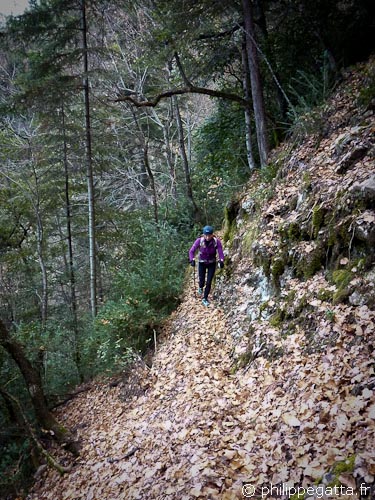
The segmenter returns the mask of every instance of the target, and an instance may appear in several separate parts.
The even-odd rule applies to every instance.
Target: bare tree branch
[[[176,95],[182,95],[191,93],[194,94],[202,94],[237,102],[244,107],[249,107],[249,102],[245,99],[237,95],[228,92],[218,91],[211,89],[189,85],[190,86],[174,89],[170,89],[157,95],[153,100],[140,100],[129,95],[121,96],[110,101],[115,102],[122,102],[126,101],[129,102],[137,107],[156,107],[159,102],[163,99],[169,98]]]
[[[213,33],[201,34],[198,38],[198,40],[216,39],[229,37],[232,35],[241,28],[243,23],[237,23],[236,25],[229,29],[218,33]]]
[[[174,53],[174,57],[179,71],[185,86],[188,87],[188,88],[193,86],[189,79],[187,77],[186,73],[183,68],[181,60],[176,50]]]
[[[72,467],[65,467],[60,464],[44,447],[41,442],[38,438],[36,434],[24,412],[19,401],[13,396],[4,389],[5,388],[0,387],[0,395],[14,407],[17,415],[17,417],[24,428],[27,432],[38,452],[46,458],[47,464],[55,469],[62,475],[70,471]]]
[[[157,95],[153,100],[144,99],[144,95],[139,98],[132,97],[133,92],[127,92],[126,95],[119,96],[118,98],[113,100],[113,102],[122,102],[126,101],[131,103],[137,107],[155,107],[162,99],[169,98],[176,95],[180,95],[192,93],[198,94],[202,94],[237,102],[243,107],[248,108],[250,104],[249,101],[233,93],[215,90],[203,87],[196,86],[190,82],[184,70],[179,56],[177,52],[174,53],[174,58],[184,84],[184,87],[180,88],[170,89]]]

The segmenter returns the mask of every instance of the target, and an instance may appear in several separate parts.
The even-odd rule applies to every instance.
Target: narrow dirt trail
[[[266,492],[262,498],[290,498],[295,490],[281,494],[276,488],[308,487],[319,482],[336,464],[350,462],[346,480],[356,484],[353,477],[354,455],[357,478],[371,478],[372,451],[375,444],[375,394],[368,384],[374,379],[374,369],[368,348],[373,343],[375,315],[365,307],[344,309],[361,330],[361,336],[358,342],[346,322],[336,324],[337,344],[327,347],[324,352],[306,353],[304,333],[296,333],[280,339],[268,328],[266,337],[282,350],[284,357],[273,360],[265,353],[245,368],[231,375],[234,330],[228,314],[214,304],[206,309],[195,295],[191,278],[181,304],[167,321],[150,370],[144,367],[138,381],[143,394],[125,399],[126,386],[100,383],[86,393],[82,393],[59,410],[58,418],[77,433],[83,445],[82,453],[69,474],[60,477],[56,470],[48,469],[40,475],[27,500],[231,500],[244,498],[243,485],[251,483],[248,497]],[[69,466],[71,458],[56,450],[55,454],[64,465]],[[359,498],[352,490],[348,495],[334,495],[335,500]]]
[[[191,283],[180,306],[168,322],[149,373],[144,373],[149,379],[149,388],[143,396],[128,403],[121,403],[121,389],[102,386],[78,397],[64,408],[59,416],[68,426],[77,429],[84,446],[81,458],[69,475],[59,478],[56,471],[49,471],[48,476],[40,479],[31,498],[78,499],[148,499],[235,498],[232,487],[238,469],[246,464],[233,461],[236,453],[233,448],[242,434],[246,408],[240,408],[248,393],[236,385],[235,377],[229,375],[231,343],[226,327],[224,313],[213,304],[208,308],[202,305]],[[77,412],[81,420],[77,423]]]

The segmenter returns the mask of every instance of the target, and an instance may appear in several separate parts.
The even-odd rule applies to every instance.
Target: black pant
[[[215,273],[216,267],[216,262],[210,263],[199,262],[198,270],[199,280],[199,287],[203,289],[206,282],[206,286],[204,292],[204,299],[208,300],[207,299],[210,292],[211,288],[212,281]],[[207,281],[206,278],[206,273],[207,275]]]

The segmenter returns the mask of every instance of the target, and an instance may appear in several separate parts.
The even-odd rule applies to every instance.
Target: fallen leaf
[[[293,427],[297,427],[301,425],[301,423],[300,421],[294,414],[290,413],[286,413],[282,415],[282,417],[283,421],[288,425]]]

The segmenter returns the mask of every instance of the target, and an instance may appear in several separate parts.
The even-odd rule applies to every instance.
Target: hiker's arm
[[[194,243],[190,249],[189,252],[189,261],[190,261],[194,260],[195,256],[195,252],[196,252],[200,244],[200,238],[198,238]]]
[[[225,258],[221,241],[218,238],[217,243],[217,250],[219,258],[220,261],[224,261]]]

